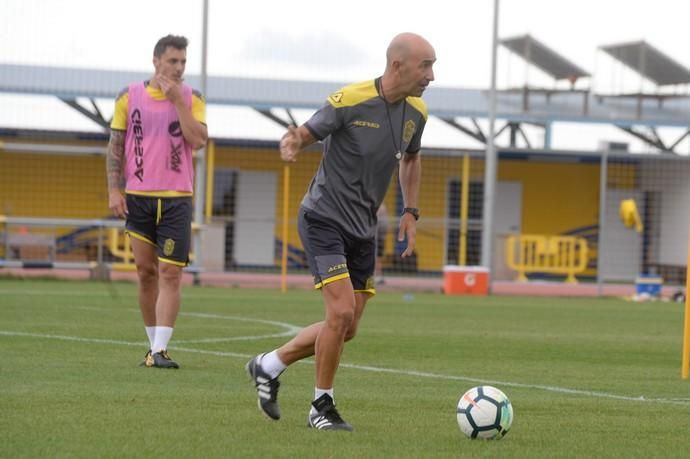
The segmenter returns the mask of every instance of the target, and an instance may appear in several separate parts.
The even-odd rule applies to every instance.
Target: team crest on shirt
[[[414,121],[413,120],[409,120],[405,123],[403,131],[403,141],[408,144],[411,140],[414,134],[416,126]]]
[[[166,239],[164,245],[163,249],[164,255],[169,256],[173,253],[175,245],[175,241],[171,239]]]
[[[337,104],[341,102],[343,97],[343,92],[339,91],[340,92],[336,92],[330,95],[329,98],[333,103]]]

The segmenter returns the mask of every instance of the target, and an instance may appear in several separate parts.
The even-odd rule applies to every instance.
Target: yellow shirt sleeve
[[[111,129],[116,130],[126,131],[127,127],[128,103],[128,93],[124,91],[118,96],[115,102],[115,107],[112,120],[110,125]]]
[[[127,127],[128,105],[128,93],[125,89],[116,99],[114,112],[110,127],[115,130],[119,130],[126,131]],[[195,119],[201,123],[206,124],[206,104],[202,95],[198,92],[194,90],[192,97],[192,114]],[[154,99],[161,100],[165,100],[165,95],[159,90],[151,87],[147,87],[147,91]]]
[[[192,97],[192,114],[194,118],[202,124],[206,124],[206,104],[205,100],[201,94],[194,90]]]

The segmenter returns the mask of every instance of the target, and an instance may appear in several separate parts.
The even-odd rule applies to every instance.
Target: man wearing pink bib
[[[168,356],[167,348],[180,307],[182,268],[187,265],[191,240],[193,169],[192,150],[203,147],[208,139],[205,121],[205,103],[201,94],[182,83],[186,64],[187,38],[169,35],[160,39],[154,47],[153,60],[155,74],[150,80],[132,83],[117,96],[106,160],[110,209],[115,216],[125,218],[139,279],[139,302],[150,346],[143,363],[146,367],[179,368],[178,364]],[[120,188],[124,177],[124,196]]]

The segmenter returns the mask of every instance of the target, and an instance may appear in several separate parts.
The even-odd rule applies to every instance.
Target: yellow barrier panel
[[[108,233],[108,247],[111,253],[114,257],[121,258],[122,262],[113,264],[113,269],[116,269],[116,264],[120,271],[121,270],[129,270],[125,266],[129,265],[134,266],[133,261],[134,260],[129,241],[125,233],[117,228],[109,228]]]
[[[588,260],[588,248],[586,240],[580,237],[566,236],[520,235],[514,235],[507,238],[505,248],[507,266],[518,272],[518,281],[528,281],[526,273],[544,273],[565,275],[567,283],[578,283],[574,275],[586,271]]]

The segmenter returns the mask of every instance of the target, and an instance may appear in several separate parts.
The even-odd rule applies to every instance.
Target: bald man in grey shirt
[[[402,257],[412,256],[415,245],[416,221],[419,217],[417,203],[421,173],[420,149],[422,135],[427,118],[427,107],[420,97],[430,82],[434,80],[433,67],[436,58],[434,48],[421,36],[411,33],[401,33],[394,38],[387,49],[385,73],[379,78],[346,86],[328,97],[327,103],[300,127],[290,126],[280,143],[281,159],[292,163],[301,149],[319,140],[323,140],[323,158],[302,201],[298,219],[298,227],[316,287],[321,290],[326,308],[325,320],[306,327],[284,345],[268,353],[258,355],[248,362],[246,368],[256,387],[259,407],[269,417],[276,420],[281,417],[277,399],[280,375],[290,364],[314,354],[316,365],[316,382],[314,398],[308,417],[308,425],[319,430],[353,430],[352,426],[342,419],[335,407],[333,386],[344,343],[354,337],[368,299],[376,293],[374,281],[376,215],[397,166],[405,206],[401,215],[398,240],[408,242]]]

